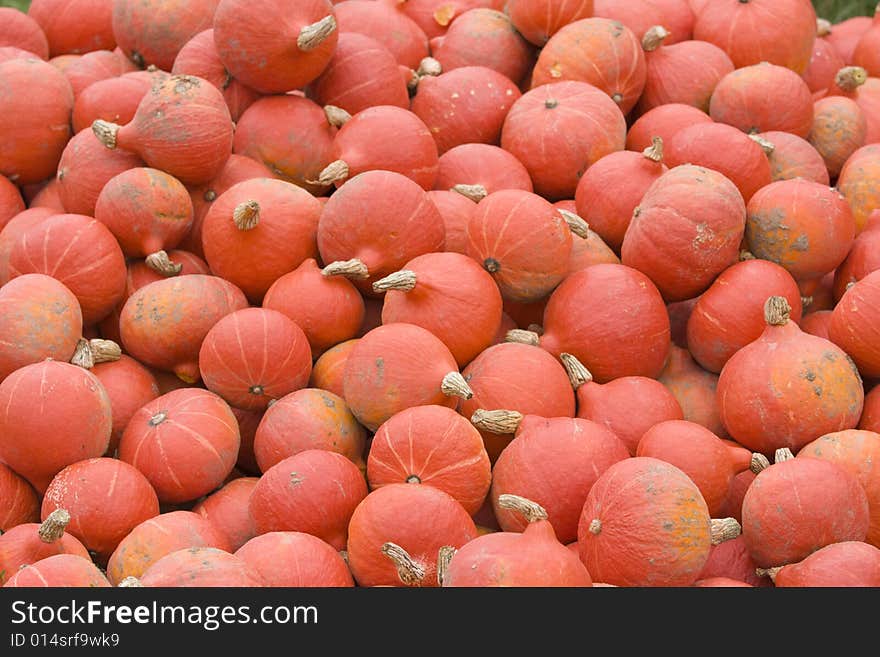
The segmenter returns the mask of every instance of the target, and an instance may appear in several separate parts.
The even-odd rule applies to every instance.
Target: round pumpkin
[[[358,341],[357,337],[340,343],[328,349],[318,357],[313,366],[310,382],[310,386],[330,392],[342,398],[344,394],[344,376],[345,366],[348,356]]]
[[[477,205],[474,201],[458,192],[442,190],[433,190],[428,192],[428,196],[437,209],[443,222],[446,233],[444,247],[444,251],[467,255],[467,227],[473,214],[476,210]],[[478,190],[478,194],[482,195],[482,190]],[[532,182],[529,178],[529,187]]]
[[[357,32],[376,39],[394,55],[399,64],[417,70],[422,59],[429,55],[428,37],[419,25],[404,13],[385,3],[368,0],[349,0],[343,3],[334,3],[334,12],[340,32]]]
[[[148,369],[129,356],[123,354],[117,361],[100,363],[91,368],[91,373],[95,375],[103,386],[110,400],[112,416],[112,431],[107,453],[112,456],[129,421],[138,409],[148,402],[159,396],[158,382]]]
[[[876,328],[877,299],[880,298],[880,271],[875,271],[865,277],[847,290],[834,309],[829,327],[829,334],[832,341],[844,350],[855,363],[864,378],[874,379],[880,377],[880,348],[877,343]]]
[[[778,569],[771,569],[773,580],[776,587],[875,587],[880,586],[880,548],[858,541],[841,541],[824,547],[814,552],[799,562],[785,565]]]
[[[800,177],[820,184],[829,185],[830,179],[824,160],[817,150],[806,140],[786,132],[771,131],[758,134],[758,136],[773,146],[773,150],[768,156],[771,168],[771,178],[773,182],[792,179]]]
[[[748,551],[744,537],[741,535],[737,537],[712,546],[709,557],[700,575],[700,580],[705,580],[713,578],[726,578],[740,581],[756,587],[765,587],[773,585],[768,576],[759,576],[756,572],[757,568]]]
[[[4,587],[12,588],[17,587],[46,587],[69,588],[77,587],[90,588],[99,588],[112,586],[107,579],[99,569],[89,558],[73,554],[57,554],[27,565],[10,577]]]
[[[116,77],[126,72],[137,70],[135,66],[127,59],[110,50],[102,49],[79,55],[70,64],[62,69],[70,84],[75,97],[90,85],[101,80]]]
[[[301,532],[285,531],[283,532],[269,532],[253,538],[236,550],[235,555],[256,571],[268,587],[354,587],[353,579],[346,563],[340,554],[328,544],[317,537]]]
[[[505,189],[519,189],[531,192],[533,187],[528,171],[514,156],[499,147],[487,144],[472,143],[457,146],[447,151],[439,158],[437,176],[434,185],[434,190],[449,190],[457,192],[477,203],[491,193]]]
[[[802,76],[813,95],[815,99],[825,96],[834,84],[835,76],[840,69],[844,67],[846,63],[842,56],[831,42],[826,37],[834,30],[830,25],[826,33],[823,26],[818,32],[814,43],[810,61]]]
[[[851,284],[859,281],[874,271],[880,269],[880,211],[875,211],[869,218],[862,232],[858,234],[844,261],[834,271],[834,299],[839,302]]]
[[[48,60],[50,53],[48,41],[41,25],[30,15],[14,7],[7,6],[0,8],[0,16],[3,22],[3,31],[0,35],[0,46],[19,48],[35,55],[41,59]]]
[[[593,13],[593,0],[564,0],[560,2],[556,0],[509,0],[505,5],[505,10],[515,28],[526,40],[539,47],[543,46],[553,34],[566,25],[580,19],[592,17]]]
[[[11,182],[4,176],[0,175],[0,229],[2,229],[12,218],[25,210],[25,204],[18,187]]]
[[[832,25],[828,34],[821,37],[832,44],[847,64],[851,64],[854,50],[862,36],[870,29],[873,23],[870,17],[866,16],[856,16]]]
[[[868,218],[875,209],[880,209],[880,144],[870,144],[855,151],[846,161],[837,182],[837,187],[846,199],[850,206],[857,226],[857,232],[864,230],[868,222]]]
[[[687,349],[674,345],[670,349],[668,360],[658,379],[672,394],[679,403],[683,413],[683,419],[703,426],[719,436],[726,436],[727,432],[720,418],[716,397],[717,375],[702,369]]]
[[[259,479],[255,477],[240,477],[229,482],[205,498],[193,507],[193,512],[199,514],[215,527],[217,531],[225,537],[228,544],[233,551],[237,550],[256,535],[256,528],[249,512],[249,498]]]
[[[828,96],[815,102],[813,123],[808,140],[823,158],[832,180],[838,177],[850,156],[865,144],[867,133],[867,119],[864,112],[854,100],[841,96]]]
[[[42,523],[26,522],[11,527],[0,536],[0,587],[23,567],[57,554],[73,554],[87,559],[91,559],[88,551],[77,538],[65,531],[71,519],[70,513],[62,509],[49,515]]]
[[[7,502],[3,510],[0,514],[0,531],[7,532],[19,525],[39,521],[40,501],[32,486],[22,477],[15,472],[7,465],[0,463],[0,494]]]
[[[880,41],[880,28],[875,20],[875,24],[860,37],[853,51],[852,58],[852,63],[867,70],[870,75],[876,77],[880,76],[880,56],[877,52]]]
[[[237,587],[251,588],[264,586],[263,579],[254,568],[239,558],[220,549],[208,547],[196,547],[172,552],[160,558],[147,568],[140,579],[140,585],[146,587],[195,587],[199,588],[214,587],[224,588]]]
[[[122,125],[131,121],[142,98],[149,92],[151,85],[150,74],[145,71],[137,73],[126,73],[120,76],[98,81],[83,89],[76,97],[73,109],[72,122],[74,133],[85,131],[89,132],[94,121],[99,119],[115,124]]]

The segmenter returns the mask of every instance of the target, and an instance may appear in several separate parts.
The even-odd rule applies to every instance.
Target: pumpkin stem
[[[569,211],[562,209],[557,210],[566,223],[573,234],[583,239],[589,239],[589,224],[578,215]]]
[[[216,190],[210,189],[204,192],[203,199],[207,202],[212,202],[216,200],[217,195]]]
[[[735,518],[729,517],[721,519],[711,519],[710,528],[711,526],[711,541],[712,545],[718,545],[723,542],[734,539],[742,533],[742,528],[739,522]]]
[[[539,336],[543,335],[544,331],[542,326],[538,324],[528,324],[527,330],[535,333]]]
[[[770,466],[770,461],[766,456],[760,453],[753,453],[750,462],[750,466],[749,468],[751,472],[757,475],[762,471]]]
[[[259,218],[260,208],[259,203],[255,200],[249,200],[239,204],[233,211],[233,220],[236,226],[239,230],[246,231],[250,230],[256,227],[259,222]]]
[[[121,349],[119,345],[111,340],[97,339],[88,340],[81,338],[78,342],[72,357],[70,363],[86,369],[91,369],[95,364],[120,360],[121,355]]]
[[[110,122],[98,119],[93,122],[92,126],[92,130],[95,135],[102,144],[109,149],[115,149],[117,144],[117,136],[120,126]]]
[[[477,409],[471,417],[471,422],[477,429],[496,434],[502,435],[515,433],[523,419],[523,415],[517,411],[507,410],[491,410]]]
[[[805,311],[810,305],[812,305],[814,298],[813,296],[801,296],[802,307]]]
[[[158,413],[150,418],[148,422],[148,426],[156,426],[164,422],[167,418],[167,413],[163,411]]]
[[[417,69],[416,68],[416,73],[420,78],[428,76],[436,77],[442,74],[443,70],[441,63],[436,59],[432,57],[426,57],[421,60]]]
[[[489,194],[485,186],[477,184],[473,185],[467,184],[458,184],[453,186],[450,191],[456,192],[462,195],[476,203],[478,203]]]
[[[346,180],[350,174],[350,166],[343,160],[336,160],[330,164],[321,171],[317,180],[307,180],[306,182],[310,184],[315,184],[325,186]]]
[[[339,128],[348,122],[352,118],[350,113],[345,110],[344,109],[334,105],[326,105],[323,109],[326,117],[330,125]]]
[[[835,77],[835,82],[840,89],[847,92],[852,92],[867,82],[868,76],[868,72],[864,68],[857,66],[847,66],[839,70]]]
[[[775,584],[775,580],[778,574],[782,569],[782,567],[772,567],[767,569],[761,568],[756,568],[755,572],[758,577],[763,577],[768,576]]]
[[[132,576],[127,576],[116,586],[119,587],[129,588],[144,587],[140,580],[136,577]]]
[[[569,353],[560,353],[560,359],[567,374],[570,382],[574,390],[578,390],[583,385],[593,380],[591,373],[575,356]]]
[[[39,537],[42,542],[50,544],[60,540],[71,519],[69,512],[65,509],[59,508],[50,513],[40,526],[38,530]]]
[[[781,462],[794,459],[795,457],[791,449],[787,448],[780,448],[775,451],[774,458],[774,463],[781,463]]]
[[[437,581],[439,586],[442,588],[447,577],[450,563],[457,551],[453,546],[443,546],[438,550],[437,571]]]
[[[484,269],[490,273],[497,273],[501,268],[501,264],[494,258],[489,257],[484,260],[483,265]]]
[[[601,521],[597,518],[593,518],[588,526],[588,530],[592,535],[597,535],[601,533],[602,525]]]
[[[180,273],[182,269],[182,264],[173,262],[168,255],[166,251],[161,250],[149,255],[145,259],[145,264],[152,270],[166,277],[174,276]]]
[[[303,27],[297,39],[297,45],[300,50],[306,52],[313,50],[320,46],[325,40],[330,35],[337,29],[337,23],[334,16],[331,14],[324,18],[310,25]]]
[[[413,290],[417,283],[417,276],[415,272],[405,269],[393,273],[373,283],[372,287],[375,292],[381,292],[390,290],[394,290],[406,292]]]
[[[505,336],[505,342],[512,342],[526,344],[533,346],[538,346],[540,342],[540,337],[536,332],[517,329],[510,329]]]
[[[345,261],[339,261],[331,262],[322,269],[323,276],[335,276],[339,275],[351,279],[367,279],[370,275],[367,267],[360,259],[353,259]]]
[[[832,24],[829,20],[822,18],[817,18],[817,36],[822,37],[829,36],[832,32]]]
[[[740,251],[739,257],[739,261],[754,260],[757,258],[749,251],[744,249]]]
[[[398,545],[390,542],[387,542],[382,545],[381,551],[385,555],[395,564],[400,580],[408,586],[419,586],[426,576],[426,572],[424,567],[413,560],[406,550]]]
[[[441,383],[441,390],[443,394],[450,397],[455,396],[466,400],[473,398],[473,392],[464,378],[458,371],[453,371],[444,376]]]
[[[349,555],[348,551],[344,550],[340,550],[338,553],[343,560],[346,564],[347,565],[349,565]]]
[[[773,154],[775,150],[775,146],[773,143],[757,134],[750,134],[747,136],[760,146],[764,152],[768,156]]]
[[[521,515],[530,523],[548,519],[548,512],[539,504],[523,497],[510,494],[501,494],[498,499],[498,504],[500,508],[517,512]]]
[[[658,136],[654,136],[652,139],[652,145],[644,150],[643,153],[644,157],[656,163],[662,163],[664,155],[664,146],[662,138]]]
[[[642,39],[642,47],[645,52],[653,52],[661,46],[664,40],[672,34],[667,29],[658,25],[650,28],[644,35]]]
[[[772,296],[765,302],[764,309],[764,315],[766,323],[773,326],[783,326],[789,322],[790,318],[791,308],[789,303],[785,297],[777,296]]]

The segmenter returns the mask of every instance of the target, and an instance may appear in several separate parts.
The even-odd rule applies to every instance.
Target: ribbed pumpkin
[[[644,87],[646,79],[646,67],[645,58],[639,38],[620,22],[604,18],[586,18],[569,24],[556,32],[542,49],[533,70],[531,82],[532,88],[560,81],[576,81],[592,85],[611,97],[623,114],[627,114],[635,105]]]
[[[515,436],[498,458],[493,468],[491,498],[495,516],[503,530],[509,532],[522,531],[529,524],[524,517],[500,504],[500,497],[505,494],[520,494],[540,504],[544,509],[558,539],[564,543],[576,540],[578,520],[588,493],[599,476],[612,465],[630,457],[626,447],[610,429],[588,420],[565,418],[547,418],[527,414],[519,425]]]
[[[791,307],[783,297],[770,297],[765,306],[765,319],[767,324],[761,337],[738,351],[727,361],[719,377],[717,395],[722,420],[729,433],[737,442],[754,451],[771,454],[777,449],[787,447],[795,451],[826,433],[854,428],[862,411],[864,393],[857,369],[845,352],[827,340],[803,333],[790,318]]]
[[[670,349],[668,360],[658,379],[669,390],[679,403],[683,412],[683,419],[699,424],[720,436],[726,436],[726,430],[720,419],[716,397],[717,375],[702,369],[691,356],[690,352],[686,349],[673,345]]]
[[[564,26],[577,20],[591,17],[593,13],[593,0],[565,0],[561,2],[554,0],[509,0],[505,6],[505,11],[516,29],[523,37],[536,46],[543,46],[551,36]]]
[[[224,588],[237,587],[251,588],[264,586],[263,580],[254,568],[236,556],[219,549],[208,547],[198,547],[175,551],[162,557],[147,568],[140,580],[140,585],[146,587],[195,587],[199,588],[214,587]]]
[[[652,146],[653,139],[657,137],[666,142],[682,129],[701,123],[712,123],[712,119],[704,112],[695,107],[679,103],[673,103],[653,108],[642,115],[631,126],[626,139],[626,149],[634,151],[641,151]]]
[[[129,356],[123,354],[117,361],[100,363],[91,368],[91,372],[96,376],[103,386],[110,400],[113,421],[112,431],[107,453],[112,456],[129,421],[135,412],[145,404],[159,396],[159,389],[155,378],[148,369]]]
[[[472,143],[498,144],[504,121],[511,107],[522,95],[516,84],[498,72],[483,66],[469,66],[455,69],[437,76],[427,76],[420,78],[416,94],[412,101],[411,109],[427,125],[433,136],[441,155],[455,146]]]
[[[417,70],[422,59],[429,54],[428,38],[422,28],[404,13],[387,4],[370,0],[349,0],[343,3],[334,3],[334,11],[340,32],[358,32],[378,40],[394,55],[399,64]]]
[[[85,131],[89,132],[94,121],[100,119],[120,125],[128,123],[134,116],[141,99],[150,91],[151,83],[147,76],[152,75],[144,71],[139,73],[127,73],[120,76],[96,82],[81,91],[77,96],[74,103],[72,119],[74,133]]]
[[[206,80],[194,76],[174,75],[154,85],[140,102],[132,120],[123,126],[101,120],[94,121],[92,129],[103,144],[111,149],[118,148],[138,154],[148,166],[161,170],[187,184],[201,184],[214,178],[222,169],[232,150],[233,136],[233,125],[229,111],[221,91]],[[180,149],[180,142],[185,142],[188,148]]]
[[[394,415],[380,426],[372,440],[368,457],[366,472],[371,491],[387,485],[403,483],[430,486],[446,492],[458,501],[470,515],[477,514],[486,497],[492,478],[490,462],[480,434],[469,421],[451,409],[436,404],[409,408]]]
[[[4,586],[9,588],[20,587],[50,587],[67,588],[80,587],[87,588],[110,587],[111,585],[96,565],[88,558],[72,554],[60,554],[51,556],[26,566],[11,576]]]
[[[743,535],[750,554],[757,565],[764,568],[776,567],[800,561],[815,551],[833,543],[864,540],[869,526],[869,507],[865,492],[856,476],[837,464],[817,458],[790,458],[790,451],[789,456],[762,471],[747,490],[743,501],[742,520]]]
[[[771,182],[771,171],[767,156],[760,145],[736,128],[720,123],[709,123],[696,125],[682,129],[665,142],[666,164],[671,168],[686,164],[694,165],[715,171],[723,175],[736,185],[746,203],[757,191]]]
[[[0,46],[5,47],[15,47],[31,53],[44,60],[48,60],[50,52],[47,38],[40,24],[31,16],[16,8],[7,6],[0,8],[0,17],[3,21],[3,32],[0,36]]]
[[[439,158],[437,177],[434,184],[434,190],[451,190],[463,195],[475,202],[479,202],[489,194],[504,189],[519,189],[531,192],[533,187],[528,171],[514,156],[499,147],[487,144],[470,143],[457,146],[447,151]]]
[[[285,531],[283,532],[271,532],[254,537],[236,551],[235,555],[247,564],[260,575],[267,587],[353,587],[354,583],[351,573],[339,552],[322,540],[307,533],[300,532]]]
[[[29,481],[40,493],[44,493],[51,479],[66,466],[88,458],[100,457],[106,452],[111,432],[111,410],[109,397],[98,379],[87,370],[67,363],[47,360],[22,367],[6,377],[0,385],[0,405],[3,409],[0,419],[0,459]],[[40,413],[33,413],[38,404]]]
[[[706,292],[699,296],[687,323],[687,346],[694,358],[702,367],[711,372],[719,373],[724,365],[735,352],[761,336],[765,326],[764,305],[768,297],[775,295],[785,297],[792,309],[791,318],[795,323],[800,323],[802,312],[801,296],[796,282],[785,268],[767,260],[753,259],[736,263],[720,274]]]
[[[838,177],[849,157],[865,144],[867,133],[867,119],[864,112],[854,100],[841,96],[828,96],[815,102],[813,124],[808,140],[823,157],[832,180]]]
[[[786,180],[800,177],[821,184],[828,185],[830,181],[828,171],[823,158],[815,148],[806,140],[786,132],[770,131],[757,135],[762,139],[773,145],[773,150],[768,156],[771,167],[771,177],[772,181]]]
[[[880,296],[880,271],[874,271],[850,287],[844,294],[834,309],[829,327],[830,339],[850,356],[865,378],[874,379],[880,377],[880,347],[877,342],[876,321]]]
[[[240,477],[229,482],[205,498],[193,507],[193,512],[199,514],[215,527],[217,531],[225,537],[230,549],[237,550],[256,535],[256,528],[249,512],[249,498],[259,479],[255,477]]]
[[[363,457],[366,435],[364,428],[359,424],[342,398],[330,391],[316,388],[304,388],[282,397],[268,408],[259,423],[254,438],[254,453],[260,471],[265,472],[283,460],[308,449],[322,449],[339,453],[348,458],[360,469],[364,469]]]
[[[389,484],[370,493],[356,508],[349,524],[348,559],[352,574],[359,586],[408,586],[435,587],[439,585],[437,581],[437,561],[440,548],[446,546],[459,548],[478,536],[474,522],[462,506],[450,495],[434,487],[405,484]]]
[[[348,356],[358,341],[357,337],[340,343],[326,350],[314,363],[310,383],[312,387],[328,391],[342,398],[344,394],[344,374],[345,366]]]
[[[19,525],[39,521],[40,501],[32,486],[23,478],[6,465],[0,462],[0,493],[7,502],[0,514],[0,531],[7,532]]]
[[[23,567],[57,554],[72,554],[91,560],[88,550],[75,536],[65,532],[71,518],[67,510],[58,510],[40,523],[28,521],[8,528],[0,537],[0,587]]]
[[[753,586],[770,587],[772,583],[768,577],[756,575],[756,566],[750,555],[746,546],[744,537],[741,535],[733,539],[722,542],[717,545],[712,546],[709,557],[700,575],[700,580],[715,578],[727,578],[740,581]]]
[[[64,284],[43,274],[28,274],[17,277],[0,288],[0,334],[4,335],[0,350],[0,382],[21,367],[49,358],[64,362],[69,361],[73,355],[82,332],[82,314],[76,297]]]
[[[74,99],[71,87],[65,76],[52,65],[35,57],[13,59],[0,64],[0,86],[4,91],[0,106],[0,173],[18,184],[36,183],[54,175],[62,153],[72,133],[69,125]],[[36,104],[31,102],[35,97],[41,100]]]
[[[864,230],[868,222],[868,218],[874,210],[880,209],[880,144],[872,144],[860,148],[850,156],[840,173],[837,185],[839,190],[847,200],[850,206],[857,225],[857,232]]]
[[[756,193],[748,203],[748,218],[745,233],[749,248],[756,257],[772,261],[784,267],[799,281],[819,280],[843,262],[852,245],[856,229],[855,221],[846,199],[835,190],[822,184],[800,179],[774,182]]]
[[[298,453],[281,461],[267,470],[256,485],[249,499],[249,507],[258,535],[273,531],[302,531],[322,539],[338,550],[345,549],[349,530],[349,520],[358,504],[368,495],[367,484],[360,470],[346,456],[321,449],[309,449]]]
[[[207,520],[198,514],[190,511],[179,510],[160,514],[139,524],[121,541],[109,560],[106,571],[109,579],[114,585],[118,585],[127,577],[140,577],[146,569],[162,557],[177,550],[204,547],[213,547],[225,550],[230,548],[227,539]]]
[[[468,398],[473,394],[459,372],[454,357],[442,341],[424,328],[408,323],[394,323],[383,325],[372,330],[359,340],[347,358],[344,376],[344,398],[358,421],[373,432],[394,414],[413,406],[432,404],[455,407],[459,397]]]
[[[769,570],[776,587],[835,587],[880,587],[880,548],[858,541],[842,541],[822,548],[811,554],[801,561]]]
[[[188,502],[210,492],[221,485],[235,465],[240,444],[240,436],[238,423],[227,403],[215,393],[196,388],[183,388],[165,394],[143,406],[131,419],[120,441],[119,458],[139,469],[153,485],[161,503]]]
[[[472,259],[458,253],[429,253],[410,260],[401,270],[373,283],[374,290],[385,292],[382,314],[382,324],[404,322],[425,328],[439,338],[449,349],[459,366],[467,364],[490,344],[501,318],[502,306],[501,295],[491,275]],[[461,321],[466,318],[467,330],[462,330]]]
[[[587,170],[578,182],[575,199],[578,213],[599,236],[615,251],[619,252],[634,211],[650,186],[668,170],[663,161],[663,142],[658,136],[651,146],[640,153],[622,151],[606,155]]]
[[[880,209],[869,217],[864,229],[856,238],[846,258],[836,269],[834,275],[834,297],[837,302],[841,299],[851,283],[855,283],[880,268]]]

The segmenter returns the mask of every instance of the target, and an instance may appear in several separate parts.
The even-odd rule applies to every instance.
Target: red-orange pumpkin
[[[843,58],[831,42],[824,38],[817,38],[814,43],[810,61],[802,76],[816,100],[827,95],[829,91],[835,84],[835,76],[846,64]],[[823,36],[821,29],[817,36]]]
[[[0,19],[3,25],[3,30],[0,34],[0,47],[15,47],[36,55],[41,59],[48,60],[50,53],[47,38],[41,26],[33,17],[14,7],[1,7],[0,12]]]
[[[62,70],[71,85],[75,98],[90,85],[101,80],[117,77],[124,73],[136,70],[133,64],[126,59],[109,50],[98,50],[79,56]]]
[[[477,206],[471,199],[457,192],[442,190],[433,190],[428,192],[428,196],[439,212],[444,225],[446,234],[444,247],[445,251],[463,254],[467,255],[467,227]],[[2,258],[2,250],[0,250],[0,258]],[[2,249],[2,242],[0,242],[0,249]],[[2,267],[2,260],[0,260],[0,267]],[[529,178],[529,185],[531,188],[531,182]]]
[[[811,554],[799,562],[785,565],[778,569],[770,569],[776,587],[880,587],[880,548],[858,541],[841,541],[824,547]]]
[[[129,356],[123,354],[117,361],[100,363],[91,368],[91,372],[96,376],[103,386],[110,400],[112,415],[112,432],[107,452],[110,456],[114,455],[120,439],[130,419],[143,405],[159,396],[159,389],[155,378],[148,369]]]
[[[49,515],[42,523],[28,521],[8,528],[0,537],[0,587],[23,567],[57,554],[73,554],[87,559],[91,558],[85,546],[74,536],[65,532],[72,517],[66,510],[60,510]]]
[[[458,145],[447,151],[439,158],[437,175],[434,185],[434,190],[448,190],[455,191],[478,203],[489,194],[504,189],[517,189],[532,192],[533,186],[528,170],[510,153],[494,145],[474,143]]]
[[[801,330],[807,333],[821,337],[825,339],[830,340],[829,330],[832,311],[828,310],[822,310],[815,312],[811,312],[803,316],[800,322],[800,326]]]
[[[218,532],[225,537],[228,544],[233,551],[237,550],[256,535],[256,529],[252,518],[249,512],[249,498],[258,481],[258,477],[241,477],[231,481],[201,501],[193,507],[193,512],[199,514],[215,527]]]
[[[773,150],[768,156],[771,168],[771,177],[772,181],[786,180],[800,177],[820,184],[829,185],[830,179],[824,160],[817,150],[806,140],[786,132],[770,131],[757,135],[773,146]]]
[[[880,271],[875,271],[869,274],[847,290],[834,309],[829,327],[829,333],[831,340],[849,355],[865,378],[874,379],[880,377],[880,347],[877,340],[877,323],[878,305],[880,298]]]
[[[94,563],[89,558],[73,554],[57,554],[27,565],[10,577],[4,586],[9,588],[18,587],[56,587],[63,588],[82,587],[87,588],[108,587],[112,586]]]
[[[852,58],[852,64],[859,66],[865,69],[871,76],[876,77],[880,76],[880,45],[880,24],[875,20],[874,25],[861,36],[853,51]]]
[[[572,212],[575,218],[575,223],[568,223],[574,234],[571,255],[569,261],[569,274],[596,264],[620,264],[620,259],[609,245],[605,243],[599,234],[594,232],[584,221],[583,225],[579,225],[583,220]],[[572,215],[563,215],[567,222],[572,219]]]
[[[11,182],[4,176],[0,175],[0,230],[16,215],[25,210],[25,204],[18,187]]]
[[[655,6],[648,0],[594,0],[594,16],[617,21],[623,24],[639,38],[646,34],[653,26],[663,26],[671,31],[671,36],[676,42],[688,39],[688,34],[677,35],[680,30],[672,30],[672,25],[667,25],[666,17],[660,7]]]
[[[847,64],[851,64],[853,53],[861,37],[872,27],[873,23],[870,17],[866,16],[856,16],[831,26],[829,34],[821,37],[832,44]]]
[[[543,46],[561,28],[578,20],[593,16],[593,0],[508,0],[505,6],[505,11],[516,29],[526,40],[539,47]]]
[[[342,398],[344,394],[344,385],[343,387],[345,364],[349,354],[359,340],[355,338],[341,342],[325,351],[314,363],[310,381],[310,386],[330,392]]]
[[[429,55],[428,38],[422,28],[404,13],[387,4],[370,0],[349,0],[335,3],[334,11],[340,32],[357,32],[376,39],[394,55],[398,63],[411,69],[417,69],[422,59]]]
[[[120,76],[98,81],[81,91],[76,97],[73,109],[72,119],[73,131],[77,133],[90,128],[94,121],[99,119],[121,125],[131,121],[142,98],[150,91],[151,83],[147,76],[128,73]]]
[[[860,148],[850,156],[841,172],[837,182],[837,187],[847,200],[850,206],[857,225],[857,232],[864,230],[868,222],[868,218],[874,210],[880,209],[880,144],[872,144]]]
[[[626,139],[626,149],[634,151],[642,151],[652,146],[653,138],[658,137],[666,143],[679,131],[687,127],[701,123],[712,123],[712,119],[703,111],[695,107],[679,103],[672,103],[653,108],[637,119],[631,126]]]
[[[866,143],[867,129],[867,119],[864,112],[854,100],[843,96],[829,96],[814,102],[814,123],[807,139],[823,158],[832,180],[838,177],[849,157]]]
[[[770,587],[772,583],[767,576],[757,576],[756,571],[756,565],[749,554],[744,537],[741,535],[733,539],[724,541],[717,545],[712,546],[709,557],[700,575],[700,580],[707,580],[713,578],[727,578],[740,581],[753,586]]]
[[[720,436],[726,436],[726,431],[720,419],[716,397],[717,375],[703,369],[696,363],[687,349],[674,345],[670,349],[668,361],[657,379],[666,386],[679,403],[683,412],[683,419],[699,424]]]
[[[263,579],[253,567],[239,558],[225,551],[209,547],[198,547],[178,550],[162,557],[148,567],[139,581],[142,587],[218,587],[222,588],[237,587],[264,587]]]
[[[257,464],[254,452],[254,444],[256,431],[264,413],[257,411],[247,411],[240,409],[233,408],[233,413],[237,418],[239,426],[241,443],[236,464],[236,469],[245,475],[254,475],[259,474],[260,470]]]
[[[856,283],[874,271],[880,269],[880,209],[870,216],[862,232],[857,236],[844,261],[835,269],[834,278],[834,297],[837,302],[842,298],[851,283]]]
[[[354,581],[346,563],[338,551],[322,540],[307,533],[290,531],[264,533],[251,539],[236,551],[235,555],[247,564],[260,575],[266,586],[276,587],[354,587]]]
[[[0,463],[0,494],[6,503],[0,514],[0,531],[7,532],[19,525],[39,521],[40,501],[32,486],[22,477],[15,472],[7,465]]]

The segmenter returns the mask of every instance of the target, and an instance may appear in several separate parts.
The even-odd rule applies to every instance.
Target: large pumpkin
[[[0,537],[0,587],[23,567],[57,554],[73,554],[91,560],[88,550],[77,538],[65,531],[71,519],[70,515],[66,510],[60,509],[48,515],[42,523],[32,522],[25,522],[9,528]]]

